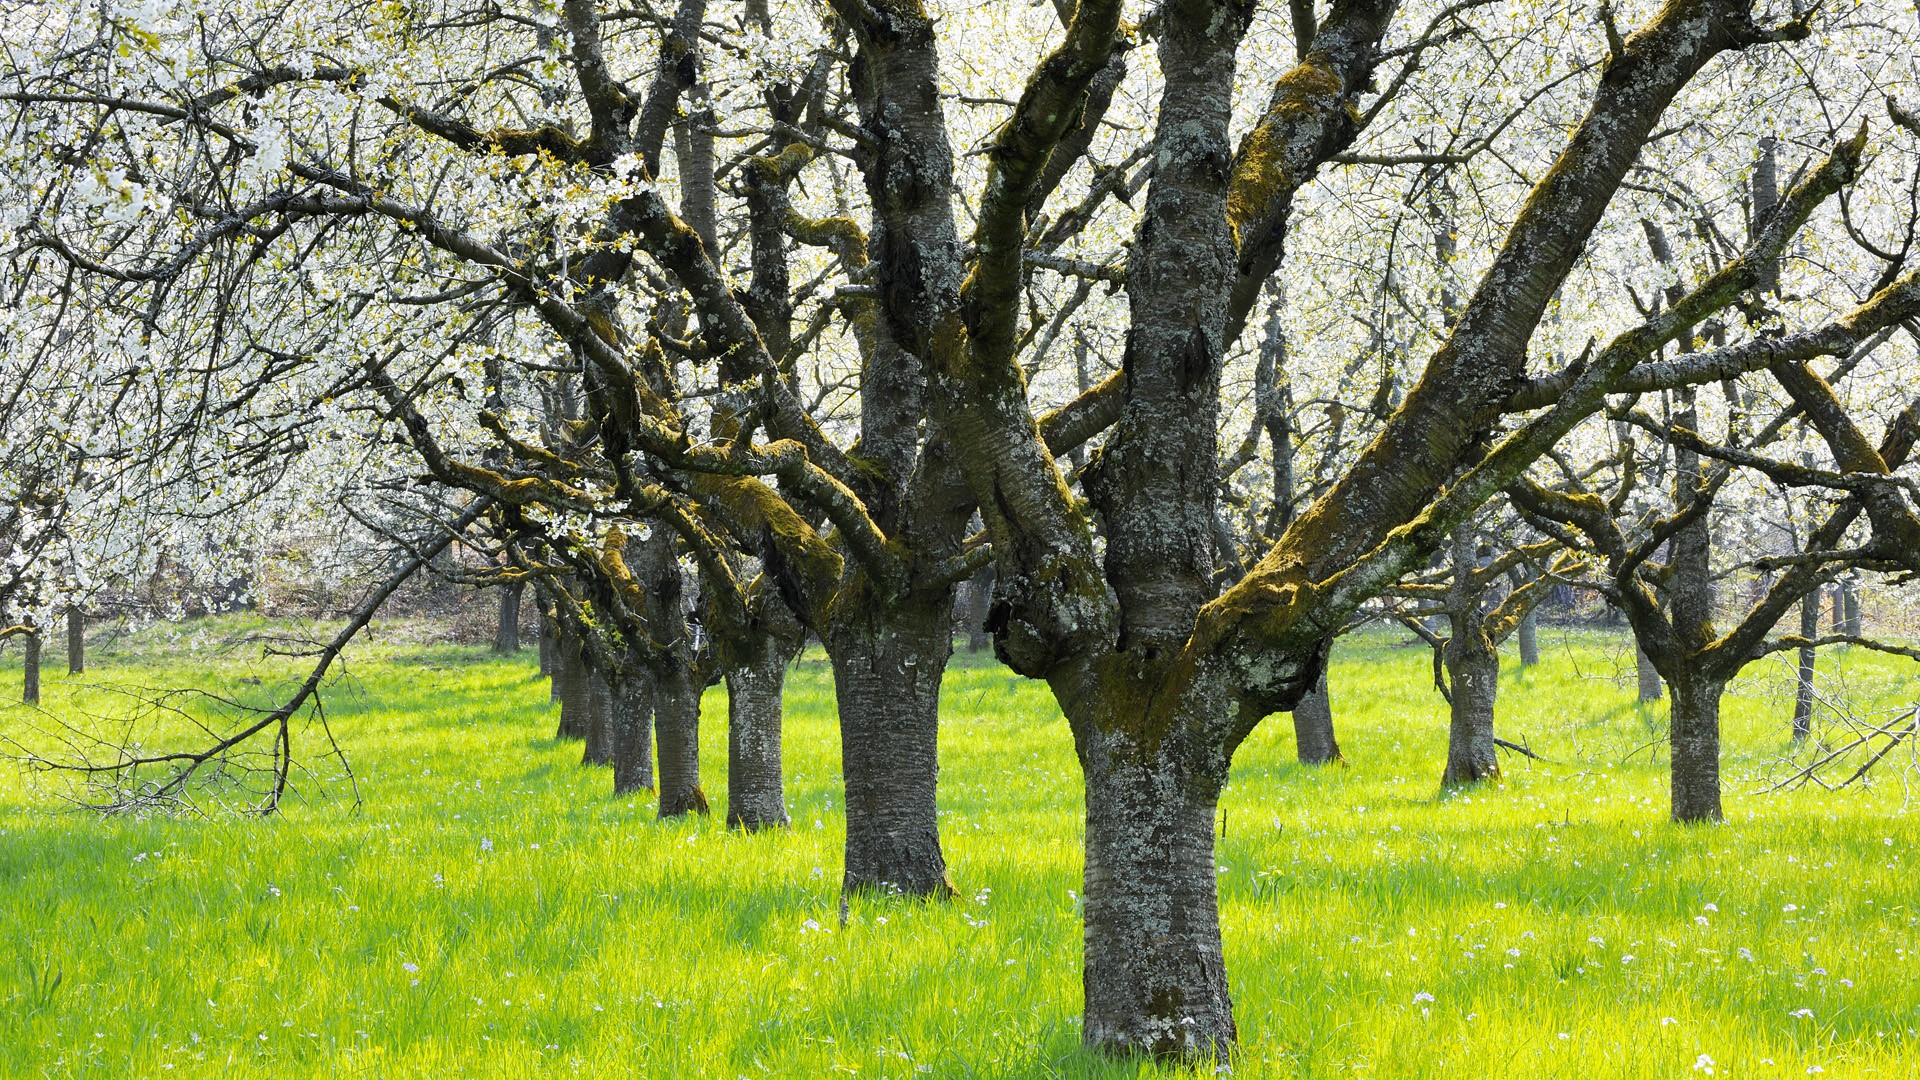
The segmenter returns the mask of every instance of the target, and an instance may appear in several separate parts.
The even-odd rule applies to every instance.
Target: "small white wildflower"
[[[1507,906],[1505,902],[1495,902],[1493,906],[1495,910],[1503,909]]]
[[[1431,1002],[1435,1000],[1434,996],[1428,992],[1423,991],[1416,993],[1413,997],[1414,1003],[1427,1002]]]
[[[1783,913],[1791,913],[1799,910],[1798,905],[1789,903],[1782,908]]]
[[[1814,1015],[1811,1009],[1803,1007],[1799,1009],[1791,1011],[1788,1015],[1800,1018],[1811,1019]]]
[[[490,838],[483,838],[480,842],[480,849],[484,852],[490,852],[495,848]]]
[[[1669,1026],[1678,1022],[1674,1017],[1664,1017],[1659,1022],[1661,1027]]]
[[[1699,926],[1704,927],[1709,926],[1709,919],[1704,915],[1695,915],[1694,920]]]
[[[1632,963],[1636,958],[1633,954],[1629,954],[1622,956],[1621,961],[1623,965]]]
[[[415,973],[419,970],[417,964],[410,962],[406,962],[402,964],[403,970],[410,974]]]
[[[1703,1053],[1699,1055],[1693,1067],[1695,1071],[1699,1071],[1712,1075],[1714,1072],[1713,1061],[1709,1055]]]
[[[1703,905],[1703,911],[1713,912],[1717,913],[1719,909],[1715,903],[1707,903]]]

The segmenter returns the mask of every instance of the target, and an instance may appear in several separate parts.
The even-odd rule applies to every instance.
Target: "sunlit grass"
[[[1078,1050],[1080,787],[1065,727],[1044,689],[977,658],[959,658],[944,697],[942,804],[945,848],[963,898],[947,903],[860,901],[840,926],[838,749],[828,674],[816,658],[799,664],[790,684],[786,742],[792,831],[730,835],[716,819],[659,824],[646,801],[612,798],[608,773],[578,767],[579,746],[550,741],[554,720],[530,650],[509,663],[466,648],[397,646],[382,637],[325,697],[365,800],[356,812],[336,766],[318,762],[278,819],[102,820],[64,811],[19,773],[0,775],[0,1075],[327,1075],[944,1076],[1161,1075],[1156,1065],[1102,1063]],[[1667,824],[1661,711],[1636,708],[1622,639],[1547,632],[1542,666],[1505,676],[1500,727],[1550,760],[1507,758],[1504,788],[1442,799],[1445,721],[1425,654],[1378,635],[1341,649],[1332,678],[1340,737],[1351,767],[1312,771],[1293,766],[1290,725],[1276,716],[1243,747],[1224,806],[1219,862],[1226,945],[1243,1042],[1235,1076],[1661,1077],[1807,1075],[1907,1077],[1920,1070],[1919,902],[1905,750],[1883,761],[1870,788],[1752,796],[1785,749],[1790,696],[1777,667],[1759,668],[1728,703],[1727,825],[1684,829]],[[219,620],[181,636],[149,629],[96,652],[96,670],[73,681],[49,663],[47,708],[104,708],[108,692],[75,684],[200,685],[265,701],[276,687],[241,681],[258,667],[244,651],[212,648],[236,630],[272,628]],[[1836,657],[1858,708],[1881,711],[1920,698],[1912,664],[1855,652]],[[704,778],[717,803],[724,792],[724,703],[708,698]],[[30,718],[0,710],[0,730],[19,736]],[[0,684],[18,693],[17,651]]]

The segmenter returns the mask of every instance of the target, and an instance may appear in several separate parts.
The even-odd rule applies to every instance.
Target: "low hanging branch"
[[[251,722],[223,736],[200,722],[195,725],[215,739],[200,749],[144,754],[128,739],[115,745],[70,729],[81,738],[65,737],[58,740],[75,749],[76,759],[60,760],[29,749],[19,755],[26,765],[37,770],[79,776],[97,797],[78,800],[84,808],[109,814],[185,808],[199,812],[191,798],[195,780],[221,777],[250,742],[266,733],[271,740],[270,782],[259,800],[246,809],[263,816],[276,811],[289,784],[293,762],[291,719],[311,704],[314,716],[321,716],[320,686],[327,672],[352,639],[369,624],[386,600],[473,524],[492,503],[485,497],[477,499],[428,543],[402,546],[410,554],[350,614],[346,625],[318,650],[313,666],[291,697],[267,712],[224,698],[214,699],[229,707],[260,715]],[[111,746],[114,760],[98,762],[87,756],[87,744]],[[159,768],[163,776],[142,780],[140,772]],[[336,742],[332,744],[333,754],[343,754]]]
[[[1805,766],[1753,794],[1767,794],[1802,787],[1811,781],[1830,791],[1846,787],[1862,779],[1888,754],[1904,743],[1910,746],[1919,745],[1915,737],[1920,734],[1920,705],[1916,705],[1885,725],[1854,723],[1855,737],[1841,745],[1827,750]],[[1821,777],[1822,772],[1862,748],[1870,750],[1869,757],[1841,782],[1831,783]],[[1876,750],[1871,747],[1875,738],[1885,738],[1887,742]]]

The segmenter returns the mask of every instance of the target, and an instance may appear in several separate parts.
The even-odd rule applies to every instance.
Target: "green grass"
[[[335,766],[317,765],[279,818],[103,820],[60,809],[28,776],[0,774],[0,1074],[11,1076],[732,1076],[995,1077],[1160,1075],[1178,1070],[1091,1058],[1078,1049],[1080,788],[1066,729],[1044,688],[964,656],[948,677],[943,732],[943,839],[962,897],[951,902],[858,901],[845,928],[836,917],[842,829],[830,681],[819,660],[802,661],[790,682],[787,736],[791,832],[734,836],[717,819],[658,823],[646,802],[612,798],[608,773],[578,768],[579,745],[559,745],[530,650],[511,663],[469,649],[393,644],[364,645],[325,700],[365,799],[356,811]],[[1301,770],[1285,716],[1266,723],[1239,753],[1218,850],[1226,950],[1243,1041],[1234,1076],[1678,1077],[1708,1059],[1719,1076],[1910,1076],[1920,1071],[1920,897],[1906,751],[1883,760],[1872,787],[1755,797],[1759,775],[1778,771],[1790,703],[1777,666],[1761,667],[1728,701],[1727,825],[1685,829],[1666,824],[1665,759],[1632,695],[1628,652],[1617,637],[1546,632],[1543,665],[1505,678],[1500,727],[1552,761],[1510,759],[1503,788],[1442,799],[1445,718],[1422,651],[1373,636],[1342,647],[1331,679],[1347,769]],[[98,652],[88,677],[48,673],[47,707],[101,709],[111,692],[82,684],[201,685],[265,701],[276,687],[241,681],[261,665],[214,643],[257,625],[223,621],[145,630]],[[1911,664],[1855,651],[1836,660],[1859,708],[1882,710],[1920,698]],[[706,782],[717,803],[725,790],[723,702],[707,700]],[[0,732],[26,739],[30,715],[0,710]],[[0,685],[17,692],[17,650]]]

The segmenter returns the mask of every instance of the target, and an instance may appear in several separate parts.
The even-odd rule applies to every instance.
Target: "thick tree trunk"
[[[79,605],[69,605],[66,609],[66,631],[69,674],[76,675],[84,673],[86,667],[85,658],[85,618]]]
[[[609,681],[597,671],[590,671],[587,676],[588,713],[582,764],[586,766],[612,765],[614,758],[612,722],[613,699]]]
[[[591,708],[588,670],[585,663],[582,643],[570,634],[562,634],[556,643],[554,681],[560,704],[560,717],[555,739],[582,739],[586,737]]]
[[[1537,634],[1537,620],[1535,611],[1529,611],[1519,624],[1516,633],[1518,653],[1521,666],[1525,668],[1537,665],[1539,661]]]
[[[653,789],[654,779],[652,736],[653,720],[653,691],[651,674],[636,666],[614,682],[610,722],[613,748],[614,790],[616,795]]]
[[[702,688],[691,671],[678,666],[654,671],[654,712],[659,761],[659,817],[664,818],[709,813],[709,803],[700,783],[699,756],[699,729]]]
[[[1795,704],[1792,722],[1792,738],[1795,743],[1801,742],[1809,736],[1814,703],[1814,683],[1817,656],[1815,648],[1805,647],[1798,650],[1798,662]],[[1799,635],[1811,641],[1818,635],[1819,593],[1817,589],[1808,594],[1800,603]]]
[[[921,606],[896,605],[886,610],[870,608],[859,626],[838,626],[828,635],[840,721],[847,824],[844,890],[892,890],[915,896],[941,896],[953,892],[940,844],[936,812],[939,696],[942,677],[952,649],[948,632],[952,595],[949,591],[944,602]]]
[[[1499,766],[1494,738],[1494,718],[1499,672],[1499,656],[1486,640],[1476,616],[1454,619],[1454,630],[1446,646],[1444,659],[1450,678],[1451,712],[1448,757],[1442,783],[1451,786],[1466,785],[1499,778]]]
[[[42,653],[42,638],[38,632],[25,634],[23,669],[23,702],[30,705],[37,705],[40,701],[40,684]]]
[[[789,825],[790,819],[784,799],[782,763],[783,690],[788,650],[774,635],[766,635],[760,643],[760,651],[747,662],[730,668],[726,674],[729,698],[727,826],[751,831]]]
[[[517,652],[520,648],[519,633],[521,602],[525,587],[524,582],[518,582],[502,589],[498,622],[493,648],[496,653],[509,654]]]
[[[1201,1056],[1230,1049],[1236,1035],[1218,920],[1213,838],[1219,783],[1190,775],[1173,760],[1169,745],[1150,750],[1127,745],[1124,738],[1095,733],[1081,752],[1086,782],[1084,1040],[1090,1047],[1111,1052],[1147,1052],[1159,1056]]]
[[[1638,699],[1640,703],[1645,704],[1661,700],[1664,694],[1664,685],[1660,675],[1645,652],[1636,642],[1635,652]]]
[[[1344,760],[1334,732],[1326,671],[1323,670],[1314,689],[1302,697],[1293,710],[1292,716],[1296,742],[1296,755],[1299,763],[1309,765],[1337,763]]]
[[[1675,822],[1718,821],[1722,819],[1719,774],[1720,729],[1719,713],[1724,684],[1700,677],[1689,677],[1675,681],[1671,706],[1671,816]]]

